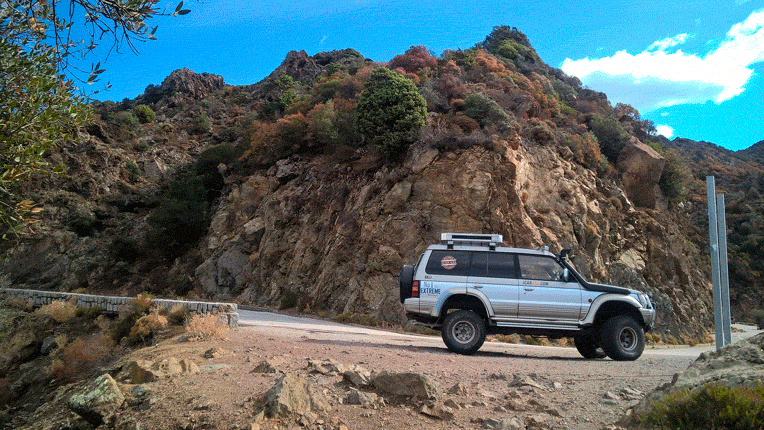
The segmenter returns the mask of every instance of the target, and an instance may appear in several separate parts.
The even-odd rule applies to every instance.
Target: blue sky
[[[101,82],[110,81],[112,90],[95,95],[100,99],[122,100],[140,95],[148,84],[159,84],[174,69],[187,67],[195,71],[222,75],[228,84],[242,85],[256,83],[278,66],[289,50],[306,50],[308,54],[351,47],[374,61],[387,61],[414,45],[424,45],[438,55],[445,49],[468,48],[483,40],[496,25],[510,25],[524,32],[545,62],[581,79],[586,87],[607,93],[611,103],[628,102],[656,124],[665,136],[709,141],[736,151],[764,139],[764,0],[671,1],[599,0],[555,1],[414,1],[353,0],[335,1],[259,1],[207,0],[184,3],[193,12],[184,16],[155,18],[157,40],[139,44],[140,54],[110,55]]]

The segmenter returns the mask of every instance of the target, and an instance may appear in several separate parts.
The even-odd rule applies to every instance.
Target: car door
[[[581,286],[576,282],[568,282],[564,278],[564,268],[554,258],[544,255],[518,254],[519,276],[519,292],[518,315],[519,319],[556,324],[562,324],[575,323],[579,319],[581,311]]]
[[[487,251],[477,251],[473,254],[468,286],[481,292],[489,301],[493,309],[496,319],[509,318],[516,318],[518,313],[518,286],[516,272],[516,258],[515,254]]]

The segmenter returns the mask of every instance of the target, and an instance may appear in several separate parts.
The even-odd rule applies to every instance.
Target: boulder
[[[158,372],[152,369],[152,363],[145,360],[131,360],[123,370],[124,378],[134,384],[139,384],[156,381],[160,376]]]
[[[666,163],[665,159],[652,148],[635,139],[622,150],[617,160],[617,166],[621,173],[624,190],[633,203],[638,206],[650,208],[655,208],[655,187],[658,183]]]
[[[395,373],[383,371],[372,378],[372,385],[379,390],[388,394],[427,399],[436,398],[440,396],[440,390],[435,381],[430,376],[409,372]]]
[[[441,401],[436,401],[431,403],[426,404],[421,407],[420,412],[424,415],[434,418],[444,420],[451,420],[454,416],[454,411],[451,407],[447,406]]]
[[[360,405],[364,407],[374,406],[380,400],[376,394],[363,392],[356,389],[351,388],[350,392],[345,399],[345,403],[351,405]]]
[[[70,397],[68,404],[69,408],[94,426],[98,426],[105,422],[107,418],[121,406],[125,399],[115,380],[109,374],[104,374],[91,383],[87,385],[82,393],[75,394]]]
[[[354,386],[361,387],[369,386],[371,383],[371,372],[364,368],[356,365],[352,365],[349,369],[344,371],[343,374],[344,379],[354,385]]]
[[[511,418],[499,419],[490,418],[485,420],[482,425],[482,429],[495,430],[520,430],[525,428],[525,426],[516,416]]]
[[[316,390],[312,387],[307,379],[295,373],[287,373],[280,378],[274,387],[266,393],[265,410],[265,414],[269,417],[281,417],[296,414],[304,414],[315,411],[325,411],[329,409],[329,404],[327,399],[324,394]]]

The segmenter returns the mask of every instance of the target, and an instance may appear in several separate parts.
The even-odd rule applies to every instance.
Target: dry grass
[[[69,301],[56,301],[46,305],[44,305],[35,311],[35,313],[51,316],[56,322],[61,323],[68,321],[75,318],[77,310],[76,299],[73,299]]]
[[[167,325],[167,317],[160,315],[157,311],[153,311],[149,314],[143,316],[138,319],[130,330],[129,338],[133,342],[145,342],[153,337],[157,331],[164,329]]]
[[[3,306],[19,310],[26,312],[32,312],[34,309],[32,302],[15,297],[12,297],[7,299],[3,302]]]
[[[184,325],[189,317],[189,310],[187,305],[181,304],[175,304],[168,310],[166,315],[168,323],[172,325]]]
[[[224,339],[229,329],[229,327],[221,321],[219,316],[215,314],[205,314],[203,315],[193,314],[186,325],[186,331],[189,335],[189,340],[207,340],[217,338]]]

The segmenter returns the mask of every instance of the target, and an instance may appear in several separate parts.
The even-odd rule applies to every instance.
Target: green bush
[[[210,117],[203,113],[198,115],[192,120],[191,127],[191,132],[195,134],[201,134],[208,133],[211,129],[211,121]]]
[[[708,384],[693,390],[682,390],[666,395],[663,399],[653,402],[644,420],[645,424],[664,428],[680,430],[711,429],[750,430],[760,430],[764,424],[764,384],[758,383],[753,387],[737,387],[731,388],[723,385],[713,384]]]
[[[687,197],[688,191],[688,187],[692,178],[690,170],[685,161],[677,151],[671,149],[664,152],[663,155],[666,161],[664,168],[659,181],[659,186],[665,196],[672,202],[678,202],[683,200]]]
[[[113,239],[109,248],[110,254],[112,258],[118,261],[132,262],[136,260],[141,254],[138,244],[135,240],[119,235]]]
[[[371,74],[364,91],[361,95],[356,110],[356,123],[359,131],[366,140],[375,144],[390,158],[402,158],[408,148],[418,137],[419,129],[425,124],[426,110],[426,102],[420,94],[412,81],[395,72],[385,68],[376,68]]]
[[[242,155],[243,151],[232,144],[219,144],[211,147],[205,150],[200,154],[195,166],[195,172],[202,180],[203,186],[205,190],[205,198],[209,201],[213,200],[219,196],[224,184],[224,179],[217,167],[222,164],[230,165]]]
[[[141,124],[145,124],[154,122],[156,116],[155,113],[149,106],[141,104],[137,106],[133,109],[133,113],[137,118]]]
[[[209,223],[209,204],[207,198],[207,191],[204,186],[204,179],[190,166],[185,166],[178,169],[168,187],[160,199],[159,205],[148,218],[149,223],[154,227],[147,237],[148,245],[170,259],[174,258],[182,254],[205,234]]]
[[[137,130],[139,126],[139,120],[132,111],[121,111],[116,113],[114,117],[114,124],[124,130],[128,131],[133,132]]]
[[[126,169],[128,173],[128,182],[133,183],[137,182],[140,178],[140,169],[136,163],[132,161],[129,161],[126,165]]]
[[[490,125],[503,125],[510,119],[509,115],[492,99],[482,94],[474,93],[464,98],[464,114],[469,117],[477,121],[483,127]]]
[[[615,162],[622,150],[628,142],[630,137],[628,133],[623,128],[618,120],[611,116],[606,118],[598,117],[593,118],[590,125],[592,133],[596,136],[603,154],[611,162]]]

